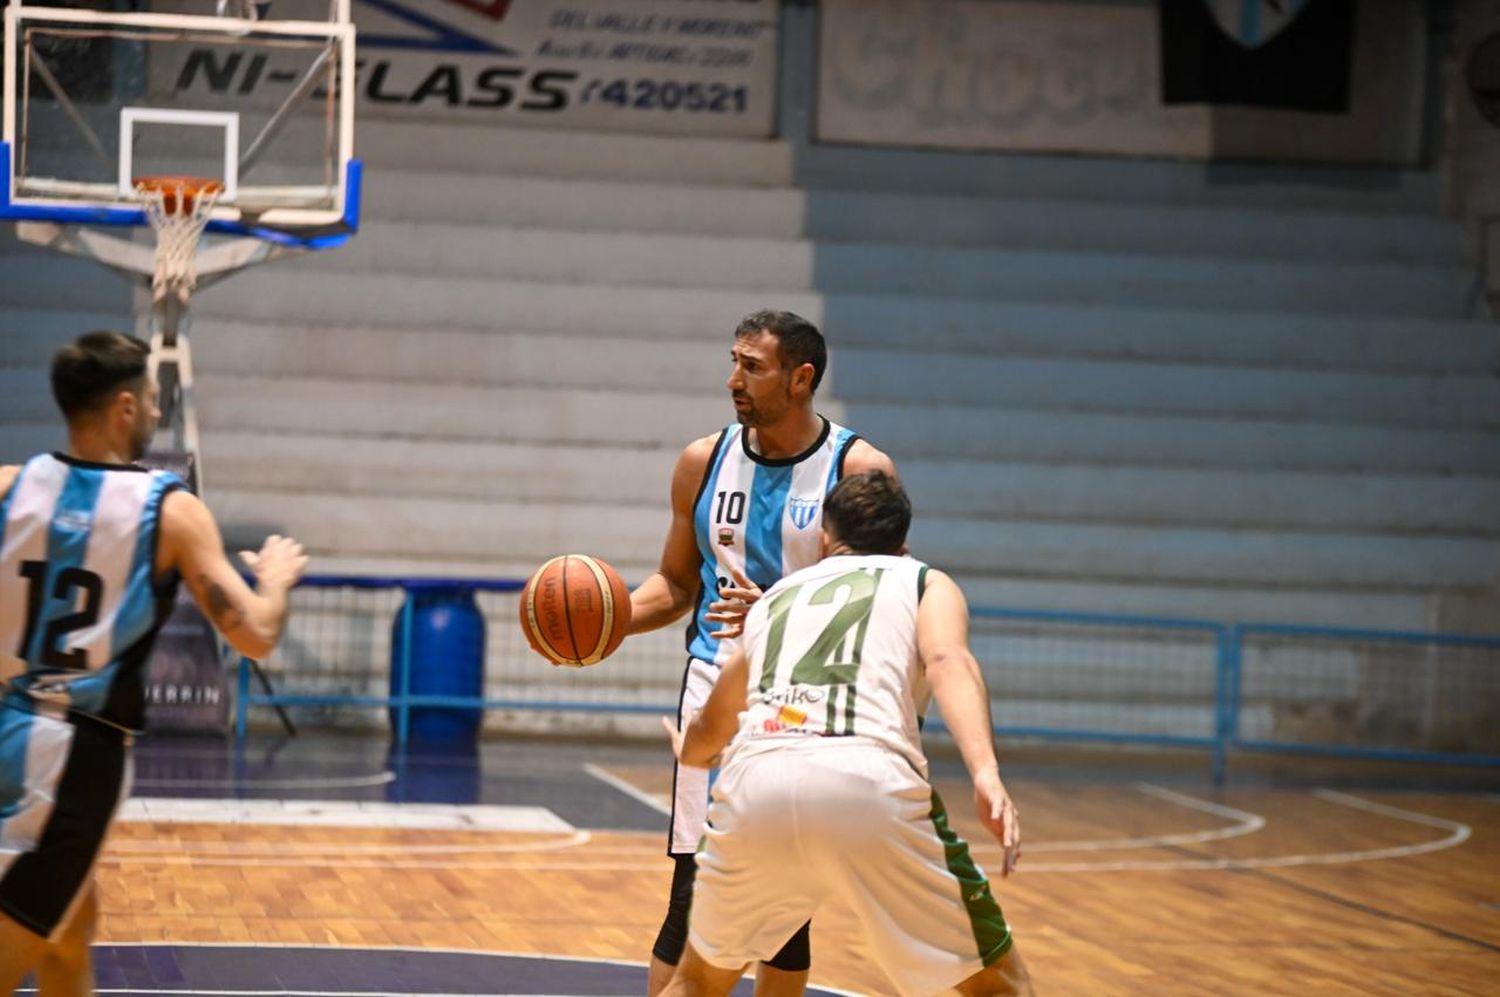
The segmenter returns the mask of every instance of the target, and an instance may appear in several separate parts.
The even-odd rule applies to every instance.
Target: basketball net
[[[151,357],[160,390],[162,422],[173,430],[174,446],[195,456],[202,486],[202,463],[196,420],[191,353],[185,327],[189,299],[197,283],[196,262],[199,244],[216,200],[225,187],[218,180],[188,176],[137,177],[133,182],[157,239],[152,288],[154,326],[151,339]]]
[[[224,185],[214,180],[192,177],[145,177],[134,180],[135,190],[142,196],[147,217],[157,236],[156,266],[152,281],[153,301],[160,304],[170,296],[185,306],[197,282],[195,262],[198,246],[214,205]]]

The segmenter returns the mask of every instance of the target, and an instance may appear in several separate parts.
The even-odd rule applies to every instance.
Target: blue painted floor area
[[[584,766],[620,764],[668,769],[671,758],[668,744],[604,745],[528,740],[486,741],[477,746],[462,748],[413,747],[397,753],[384,739],[306,735],[293,738],[253,739],[242,745],[223,738],[144,737],[136,745],[134,796],[145,797],[366,801],[503,805],[545,807],[575,827],[597,830],[665,831],[665,817],[658,811],[587,773]]]
[[[437,997],[441,995],[533,995],[537,997],[636,995],[646,992],[646,967],[592,960],[419,950],[152,944],[148,945],[100,945],[95,948],[96,987],[99,994],[153,997],[190,994],[217,997],[279,994],[288,997]],[[733,993],[745,997],[754,991],[751,982],[743,980]],[[835,997],[835,992],[812,987],[806,992],[814,997]],[[18,994],[36,993],[24,985]]]

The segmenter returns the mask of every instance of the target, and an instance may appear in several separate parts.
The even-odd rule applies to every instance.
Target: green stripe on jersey
[[[990,965],[1007,952],[1012,944],[1012,937],[1002,911],[994,897],[987,879],[972,860],[967,843],[952,830],[941,798],[934,788],[932,795],[932,808],[930,817],[939,838],[943,843],[947,868],[957,881],[969,916],[971,929],[979,957],[984,965]]]

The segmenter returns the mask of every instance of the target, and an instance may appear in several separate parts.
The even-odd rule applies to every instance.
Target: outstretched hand
[[[761,598],[762,590],[739,571],[731,567],[730,572],[734,585],[720,586],[718,599],[710,604],[704,618],[711,622],[721,624],[720,629],[710,634],[713,639],[722,640],[738,638],[743,632],[745,618],[751,606]]]
[[[671,743],[674,755],[679,762],[692,767],[713,768],[718,767],[720,756],[717,755],[706,763],[702,761],[684,762],[682,755],[687,732],[694,723],[702,710],[690,713],[686,716],[681,728],[676,725],[672,718],[664,716],[661,718],[663,727]]]
[[[1021,836],[1018,810],[1008,794],[999,775],[998,768],[989,768],[978,774],[974,780],[975,801],[978,817],[986,829],[998,839],[1004,851],[1001,873],[1002,877],[1007,876],[1016,869],[1021,856]]]
[[[239,556],[256,577],[258,587],[269,588],[290,589],[301,579],[308,563],[308,558],[302,545],[290,537],[272,535],[267,538],[259,552],[241,551]]]
[[[684,734],[670,717],[662,716],[661,721],[671,743],[674,756],[680,761],[681,757]]]

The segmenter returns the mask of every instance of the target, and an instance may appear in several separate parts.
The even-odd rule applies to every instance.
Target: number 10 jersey
[[[787,574],[817,562],[819,557],[823,498],[842,476],[846,453],[858,437],[853,432],[824,418],[822,433],[803,453],[784,459],[770,459],[751,451],[745,427],[733,423],[720,434],[694,506],[694,527],[701,558],[699,595],[686,638],[691,657],[721,666],[729,654],[710,634],[720,627],[703,619],[721,584],[730,584],[731,567],[765,590]]]
[[[80,713],[133,731],[142,728],[144,719],[144,663],[175,596],[177,578],[158,584],[154,577],[161,505],[165,495],[184,485],[174,474],[127,465],[96,464],[59,454],[35,456],[23,467],[0,507],[0,704],[51,714]]]

